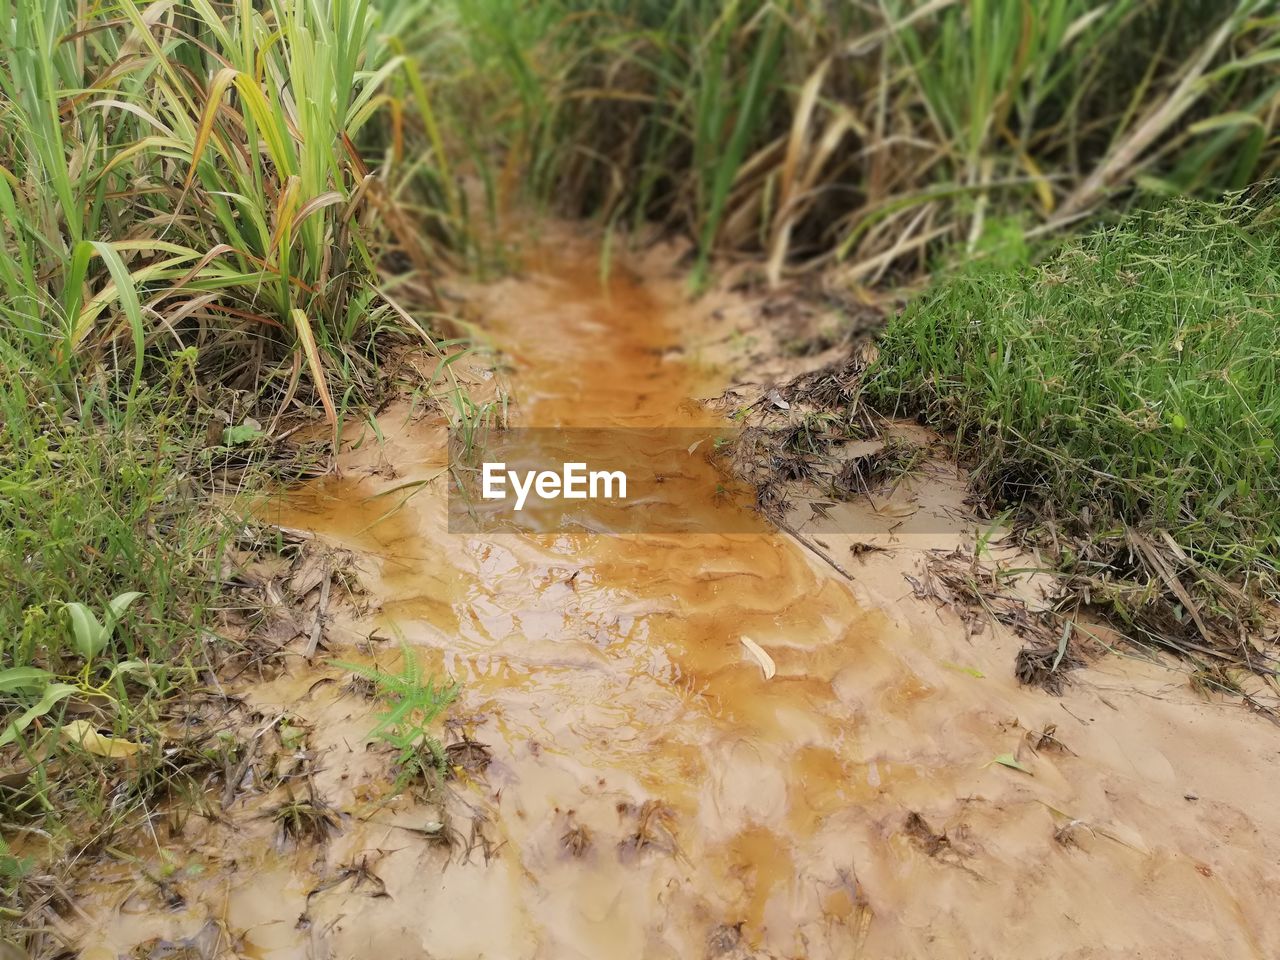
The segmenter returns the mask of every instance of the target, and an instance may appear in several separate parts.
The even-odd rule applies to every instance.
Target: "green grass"
[[[204,630],[215,625],[209,609],[216,602],[222,547],[231,528],[205,500],[202,490],[210,467],[187,358],[180,358],[152,384],[133,390],[131,372],[107,373],[74,384],[53,381],[48,366],[31,360],[24,347],[0,336],[0,584],[0,747],[6,774],[0,793],[0,817],[6,824],[5,840],[25,838],[21,862],[0,845],[0,884],[10,905],[21,906],[17,890],[26,872],[101,842],[144,816],[156,802],[185,787],[182,750],[168,724],[182,692],[199,686],[198,671],[209,668]],[[0,909],[0,927],[20,916]]]
[[[1165,531],[1192,560],[1228,575],[1263,577],[1274,591],[1280,564],[1280,468],[1275,441],[1280,430],[1280,237],[1274,209],[1260,213],[1241,199],[1223,205],[1178,201],[1090,233],[1032,268],[975,263],[943,279],[888,324],[869,386],[879,403],[955,433],[957,449],[973,464],[975,484],[999,503],[1029,504],[1088,535],[1104,537],[1132,528],[1150,534]]]
[[[393,49],[395,37],[425,8],[419,0],[333,0],[322,5],[296,0],[142,6],[130,0],[78,9],[62,0],[0,1],[0,143],[10,166],[0,169],[0,319],[27,338],[29,350],[56,363],[64,380],[109,354],[126,356],[141,377],[144,356],[198,346],[200,375],[250,386],[272,398],[297,395],[300,365],[302,394],[337,419],[331,381],[350,382],[350,368],[378,331],[406,325],[378,284],[377,251],[395,246],[419,271],[432,264],[432,242],[396,197],[405,180],[445,161],[423,125],[403,122],[406,102],[430,109],[413,64]]]
[[[204,438],[191,432],[193,406],[185,397],[187,369],[175,369],[173,379],[124,404],[88,385],[75,409],[59,405],[50,384],[0,342],[0,356],[8,379],[0,388],[0,579],[6,586],[0,597],[0,662],[7,668],[38,664],[62,676],[84,672],[84,658],[72,649],[63,604],[82,601],[98,609],[115,595],[134,590],[144,593],[127,618],[128,630],[121,630],[101,654],[107,660],[148,658],[162,665],[192,630],[188,617],[211,592],[211,565],[221,537],[212,512],[197,510],[203,481]]]
[[[697,241],[697,277],[704,277],[715,253],[757,257],[771,282],[802,265],[820,266],[845,285],[873,283],[889,272],[919,272],[939,249],[981,241],[989,216],[1022,213],[1050,231],[1136,190],[1154,195],[1237,189],[1277,169],[1275,93],[1280,87],[1280,25],[1268,0],[1157,2],[1153,0],[973,0],[951,3],[820,4],[799,0],[633,2],[629,0],[461,0],[449,5],[464,42],[443,49],[441,61],[455,78],[444,90],[462,125],[480,109],[489,117],[482,140],[504,160],[507,188],[519,182],[570,213],[596,215],[611,225],[660,220]]]
[[[31,857],[23,866],[0,844],[0,887],[12,903],[24,871],[71,857],[154,810],[156,804],[225,765],[193,752],[173,722],[184,695],[200,687],[225,644],[208,643],[223,592],[221,559],[229,524],[208,496],[219,460],[255,461],[253,441],[230,452],[222,444],[226,416],[241,442],[259,436],[248,415],[275,429],[277,417],[339,419],[378,390],[377,347],[387,336],[425,338],[418,320],[438,308],[423,277],[464,244],[462,213],[432,109],[432,87],[408,52],[431,24],[425,0],[302,0],[67,3],[63,0],[0,1],[0,582],[0,817]],[[398,256],[396,301],[381,268],[390,253]]]
[[[425,676],[411,647],[406,643],[401,647],[402,661],[399,673],[393,673],[371,666],[341,661],[331,661],[331,665],[348,670],[372,684],[374,694],[387,708],[369,733],[369,739],[387,744],[395,750],[397,774],[393,791],[398,792],[415,783],[436,787],[446,771],[445,751],[433,733],[434,723],[458,694],[457,684],[437,684],[435,678]]]

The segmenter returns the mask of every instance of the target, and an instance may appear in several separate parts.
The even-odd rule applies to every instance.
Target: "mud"
[[[340,476],[307,484],[273,506],[272,520],[354,554],[370,609],[338,608],[312,663],[302,657],[303,639],[276,678],[231,687],[265,718],[289,716],[310,769],[306,787],[333,812],[338,827],[325,842],[282,842],[269,811],[281,795],[243,795],[218,818],[191,817],[181,834],[161,825],[125,857],[95,867],[72,925],[86,956],[189,954],[265,958],[528,958],[1257,957],[1280,956],[1280,771],[1276,730],[1229,702],[1204,702],[1169,667],[1113,656],[1090,666],[1060,699],[1018,686],[1010,666],[1021,641],[994,624],[975,637],[969,621],[916,597],[903,574],[918,575],[926,550],[973,544],[979,525],[964,510],[962,477],[935,463],[875,511],[878,535],[821,534],[819,546],[855,576],[851,584],[790,535],[748,534],[604,537],[578,534],[469,536],[447,533],[442,417],[406,401],[379,417],[383,443],[354,427]],[[603,283],[591,243],[558,236],[522,275],[473,293],[486,330],[509,364],[514,418],[523,425],[666,426],[708,422],[709,412],[690,398],[718,395],[750,329],[741,304],[687,303],[670,262],[640,260]],[[403,641],[429,672],[460,683],[451,735],[486,744],[489,762],[469,764],[441,804],[390,795],[390,754],[365,740],[376,712],[326,656],[397,668]],[[742,637],[751,637],[777,666],[770,678]],[[948,540],[924,517],[962,518]],[[481,395],[494,385],[474,369],[468,385]]]

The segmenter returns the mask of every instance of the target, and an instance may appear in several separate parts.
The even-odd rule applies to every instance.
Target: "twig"
[[[304,656],[308,661],[312,659],[317,649],[325,621],[330,592],[332,573],[331,564],[326,563],[320,589],[320,594],[315,617],[311,630],[308,644],[304,651]]]
[[[1179,600],[1192,618],[1202,638],[1212,644],[1213,638],[1195,603],[1176,575],[1164,561],[1152,543],[1132,528],[1125,530],[1128,539]]]
[[[245,754],[240,762],[233,771],[226,775],[223,787],[222,806],[224,810],[229,807],[235,798],[238,787],[253,760],[256,753],[262,728],[249,739]]]
[[[849,581],[853,582],[855,578],[832,558],[807,538],[800,534],[797,530],[784,520],[778,520],[778,526],[793,537],[809,550]]]

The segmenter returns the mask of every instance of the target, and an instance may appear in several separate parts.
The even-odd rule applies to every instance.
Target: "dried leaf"
[[[291,574],[288,586],[291,593],[298,598],[305,597],[320,586],[323,581],[331,575],[332,559],[325,550],[306,550],[295,565]]]
[[[1098,834],[1114,841],[1144,855],[1148,855],[1150,851],[1140,833],[1134,828],[1115,822],[1103,824],[1095,824],[1093,829]]]
[[[742,643],[761,667],[766,680],[772,679],[776,673],[776,667],[774,661],[766,651],[750,638],[744,635],[740,638]]]
[[[874,511],[879,514],[895,518],[904,518],[912,516],[920,510],[918,503],[886,500],[879,501],[868,493],[868,498]]]
[[[129,757],[144,749],[142,745],[127,740],[101,735],[89,721],[81,719],[63,725],[60,730],[60,736],[65,740],[78,745],[88,752],[97,756],[111,758]]]

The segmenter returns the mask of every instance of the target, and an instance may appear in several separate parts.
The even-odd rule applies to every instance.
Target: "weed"
[[[459,388],[450,392],[452,404],[450,415],[451,460],[457,464],[475,464],[485,451],[489,430],[505,428],[507,421],[506,398],[476,402]]]
[[[374,667],[334,660],[331,665],[347,670],[375,685],[377,696],[387,704],[388,710],[379,717],[369,736],[394,748],[398,770],[395,786],[398,792],[416,781],[435,785],[447,771],[446,752],[431,730],[433,724],[457,695],[457,686],[452,684],[438,686],[434,678],[425,678],[413,650],[405,643],[402,647],[402,664],[399,673],[390,673]]]
[[[287,843],[322,842],[338,829],[339,823],[337,816],[327,804],[313,795],[309,798],[297,799],[292,796],[271,808],[267,815],[275,822],[279,846]]]

